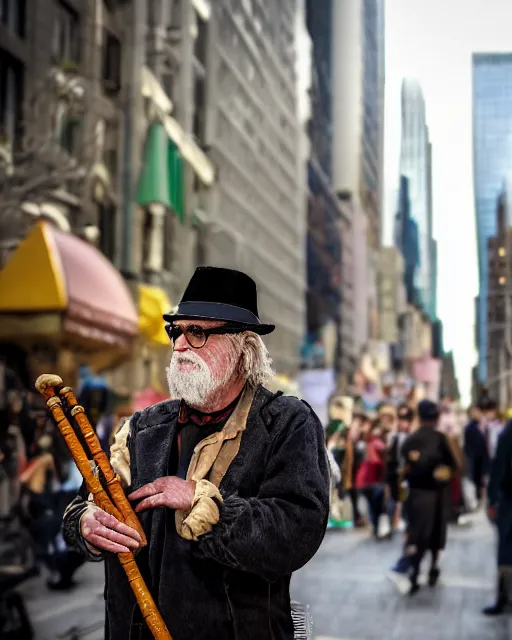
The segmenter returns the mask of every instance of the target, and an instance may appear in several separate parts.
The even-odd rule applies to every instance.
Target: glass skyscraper
[[[312,43],[312,59],[311,118],[309,122],[310,156],[308,167],[308,182],[309,190],[306,246],[307,266],[307,293],[306,297],[307,319],[307,335],[302,350],[303,368],[323,367],[333,354],[326,354],[325,327],[335,325],[338,339],[333,360],[337,369],[340,365],[341,297],[342,249],[339,227],[341,218],[339,205],[332,186],[332,48],[331,31],[333,0],[306,0],[306,24]]]
[[[512,168],[512,53],[473,54],[473,129],[474,187],[479,269],[479,289],[477,323],[477,345],[479,353],[478,374],[480,381],[484,382],[487,375],[487,286],[488,276],[487,239],[496,234],[496,204],[506,178]]]
[[[406,291],[407,300],[410,304],[421,305],[421,291],[416,287],[417,279],[417,274],[420,262],[418,225],[411,215],[410,183],[408,177],[400,176],[400,183],[398,207],[398,211],[395,218],[395,226],[394,230],[395,242],[395,246],[401,251],[404,261],[404,283]]]
[[[362,170],[362,201],[368,217],[369,225],[368,229],[370,245],[374,249],[380,246],[381,226],[381,210],[383,158],[384,94],[384,69],[385,63],[384,44],[384,13],[383,0],[364,0],[363,9],[363,95]]]
[[[410,206],[410,217],[414,222],[417,228],[418,252],[418,265],[414,275],[414,286],[417,298],[421,300],[425,311],[431,314],[432,306],[432,267],[431,263],[432,251],[432,218],[431,195],[431,149],[426,122],[425,102],[422,90],[418,82],[411,79],[405,79],[402,84],[402,133],[400,163],[400,174],[408,180]]]

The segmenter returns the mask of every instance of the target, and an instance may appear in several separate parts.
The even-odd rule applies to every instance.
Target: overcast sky
[[[403,76],[416,77],[422,86],[426,102],[427,122],[433,147],[433,188],[434,234],[438,242],[438,312],[444,324],[445,348],[454,350],[458,377],[463,400],[469,402],[471,383],[471,369],[476,360],[474,344],[474,299],[478,289],[475,220],[472,175],[471,53],[486,51],[512,51],[512,0],[386,0],[386,98],[385,199],[384,241],[390,245],[392,238],[392,221],[395,209],[399,170],[400,132],[400,89]]]

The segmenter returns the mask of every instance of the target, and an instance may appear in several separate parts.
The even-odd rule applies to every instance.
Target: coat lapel
[[[131,470],[135,474],[131,490],[135,490],[161,477],[168,475],[168,467],[172,446],[175,438],[179,403],[175,402],[167,402],[155,416],[149,415],[145,423],[140,424],[135,440],[135,455],[136,467]],[[158,575],[161,557],[165,536],[166,508],[154,508],[140,514],[143,527],[151,542],[149,550],[149,568],[152,577]],[[157,585],[151,579],[153,590]]]
[[[140,425],[135,441],[136,468],[133,483],[133,491],[160,477],[168,475],[168,466],[171,449],[175,437],[179,403],[169,402],[165,412],[159,413],[156,423],[151,423],[151,415],[146,424]]]

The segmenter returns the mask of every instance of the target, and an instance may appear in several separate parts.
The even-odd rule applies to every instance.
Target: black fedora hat
[[[223,268],[205,266],[197,268],[188,285],[175,313],[168,313],[163,316],[165,321],[172,322],[182,319],[218,320],[242,327],[261,335],[267,335],[275,329],[275,325],[261,323],[258,315],[256,283],[246,274],[239,271]]]

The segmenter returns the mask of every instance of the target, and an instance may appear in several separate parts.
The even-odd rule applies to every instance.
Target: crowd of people
[[[512,422],[507,422],[509,415],[500,415],[496,403],[485,396],[477,406],[469,408],[466,419],[455,411],[453,403],[446,399],[438,404],[424,400],[416,404],[404,403],[397,407],[384,402],[373,415],[362,411],[350,397],[335,395],[330,401],[326,440],[332,471],[331,526],[344,526],[348,521],[358,528],[369,528],[375,540],[391,539],[399,532],[403,535],[403,553],[389,574],[401,591],[413,594],[418,591],[420,566],[427,551],[432,552],[427,584],[434,587],[439,579],[441,554],[445,546],[447,525],[466,526],[470,524],[469,515],[487,504],[489,519],[496,523],[500,534],[498,595],[496,604],[483,610],[486,615],[500,614],[508,603],[507,576],[506,567],[512,565],[512,510],[504,508],[512,498],[505,489],[512,484],[508,475],[512,458]]]
[[[17,528],[28,533],[33,546],[32,556],[37,567],[45,571],[47,587],[52,590],[70,590],[74,585],[74,573],[85,562],[81,555],[66,545],[61,532],[62,519],[66,508],[76,495],[82,484],[82,478],[63,439],[37,394],[15,390],[7,392],[5,408],[0,411],[0,520],[11,532]],[[90,406],[89,416],[93,422],[103,447],[108,452],[113,434],[114,419],[106,410],[105,402],[99,402],[99,411],[91,407],[98,400],[92,397],[91,389],[83,388],[80,402]],[[0,558],[0,562],[6,570],[13,561],[19,561],[13,554],[8,544]]]

